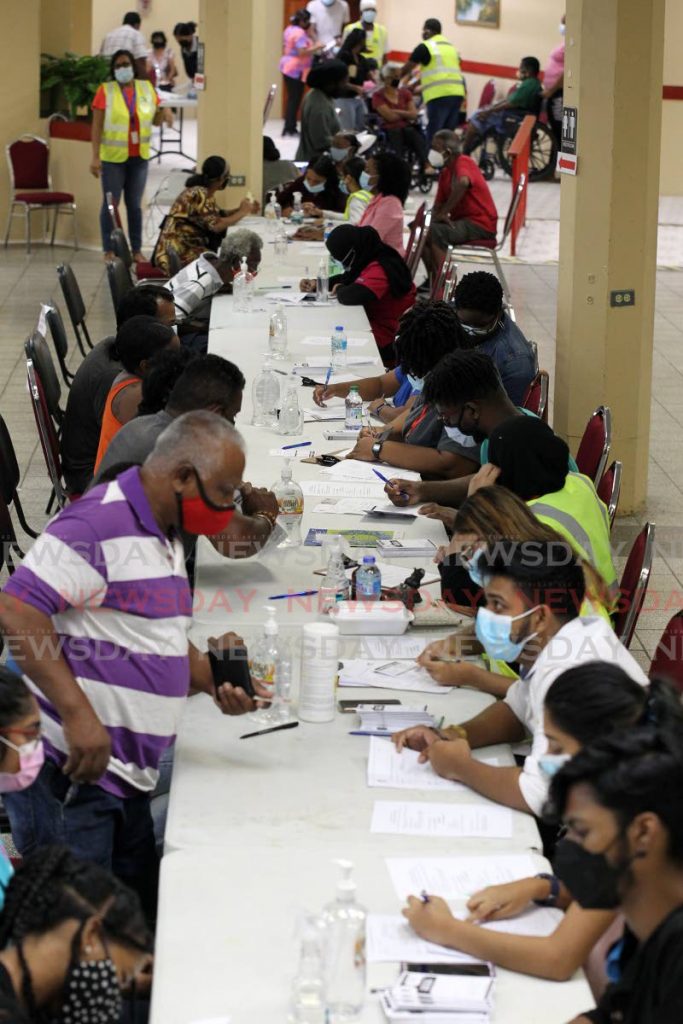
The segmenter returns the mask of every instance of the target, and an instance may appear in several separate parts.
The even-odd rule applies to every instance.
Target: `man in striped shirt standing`
[[[178,417],[162,434],[144,465],[127,470],[111,483],[101,484],[54,517],[0,594],[0,625],[14,662],[40,702],[47,760],[35,784],[25,792],[8,795],[6,803],[17,848],[25,855],[46,843],[63,842],[79,856],[102,864],[138,890],[150,915],[154,914],[158,867],[150,811],[150,795],[156,784],[160,755],[173,742],[188,690],[210,693],[223,713],[239,714],[254,708],[244,690],[224,685],[216,695],[209,660],[188,641],[192,602],[178,530],[209,535],[222,532],[234,512],[233,495],[243,476],[244,453],[240,436],[226,420],[205,410]]]

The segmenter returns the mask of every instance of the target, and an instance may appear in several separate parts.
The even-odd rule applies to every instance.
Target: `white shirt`
[[[107,34],[103,39],[99,53],[104,56],[112,56],[118,50],[124,49],[130,51],[136,59],[147,57],[148,47],[143,34],[129,25],[122,25]]]
[[[213,295],[223,286],[224,282],[213,264],[205,256],[214,254],[203,254],[186,266],[167,282],[166,287],[172,292],[177,315],[181,317],[189,317],[203,300]]]
[[[347,0],[337,0],[328,7],[320,0],[310,0],[307,6],[314,27],[316,39],[326,45],[341,36],[344,25],[350,22],[350,10]]]
[[[540,815],[547,796],[549,780],[539,767],[538,761],[547,751],[547,741],[543,727],[543,708],[546,695],[551,685],[559,675],[569,668],[592,661],[603,661],[618,665],[635,681],[644,686],[648,683],[647,677],[633,657],[619,640],[608,622],[601,616],[575,618],[562,627],[540,654],[528,675],[512,684],[504,700],[518,719],[532,734],[531,754],[526,757],[519,783],[522,794],[534,814]]]

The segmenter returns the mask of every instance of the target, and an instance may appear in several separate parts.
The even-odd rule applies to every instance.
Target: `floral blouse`
[[[154,264],[168,274],[171,274],[166,251],[167,247],[174,250],[183,266],[197,258],[204,252],[217,249],[226,233],[218,229],[218,220],[226,215],[204,186],[193,186],[186,189],[177,197],[163,223],[155,248],[153,259]]]

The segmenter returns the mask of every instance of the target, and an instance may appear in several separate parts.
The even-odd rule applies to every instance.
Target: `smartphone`
[[[249,669],[247,649],[244,645],[218,650],[209,646],[208,654],[215,686],[217,690],[223,683],[229,683],[236,687],[240,687],[253,699],[256,695],[253,686]]]
[[[479,963],[467,964],[463,963],[447,964],[404,964],[401,965],[401,970],[427,974],[436,974],[487,977],[491,977],[491,965],[487,963]]]
[[[338,707],[342,713],[351,713],[356,711],[360,708],[366,707],[369,709],[380,710],[389,705],[400,705],[402,702],[398,699],[388,699],[383,701],[363,700],[339,700]]]
[[[333,455],[329,454],[324,454],[319,456],[318,456],[316,460],[318,464],[323,466],[330,467],[335,465],[340,462],[339,458]]]

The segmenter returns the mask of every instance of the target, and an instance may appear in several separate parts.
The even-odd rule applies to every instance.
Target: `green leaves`
[[[62,58],[46,53],[41,54],[41,62],[40,69],[42,90],[49,90],[60,86],[70,112],[72,119],[76,120],[78,107],[90,107],[98,87],[109,76],[109,60],[101,56],[79,56],[68,51]]]

